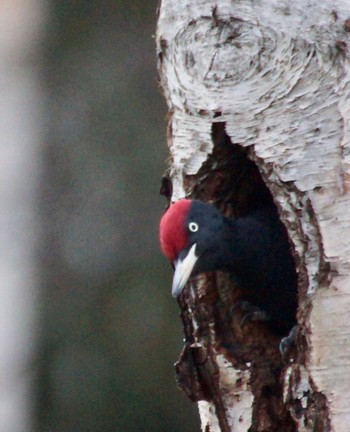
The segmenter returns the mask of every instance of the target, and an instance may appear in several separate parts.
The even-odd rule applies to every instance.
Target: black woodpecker
[[[271,327],[279,334],[286,335],[296,323],[297,297],[297,285],[298,279],[286,229],[280,221],[276,209],[271,206],[264,207],[247,216],[233,220],[226,217],[212,205],[196,200],[182,199],[169,207],[160,222],[160,240],[162,251],[173,264],[175,269],[172,288],[172,293],[175,298],[180,294],[189,278],[203,272],[220,270],[230,273],[244,294],[244,299],[266,313]]]

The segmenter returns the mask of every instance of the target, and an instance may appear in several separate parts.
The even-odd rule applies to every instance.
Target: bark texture
[[[345,1],[311,1],[297,0],[292,3],[279,0],[245,1],[217,0],[161,0],[157,33],[157,48],[161,83],[169,109],[168,141],[171,154],[171,165],[163,184],[163,191],[173,202],[187,195],[215,203],[229,216],[239,216],[272,197],[288,230],[300,277],[297,349],[289,354],[288,364],[283,363],[278,350],[278,340],[262,323],[248,323],[241,327],[239,312],[231,315],[230,306],[241,297],[239,292],[223,274],[207,275],[196,279],[180,300],[186,339],[185,347],[177,366],[179,384],[193,400],[198,401],[203,431],[348,431],[350,420],[350,276],[350,176],[350,102],[349,85],[350,3]]]

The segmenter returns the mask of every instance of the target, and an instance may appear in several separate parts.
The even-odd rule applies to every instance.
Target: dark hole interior
[[[193,196],[198,199],[209,201],[221,208],[228,216],[237,217],[244,216],[257,209],[267,205],[274,205],[273,199],[271,194],[264,182],[257,166],[249,157],[249,148],[244,148],[232,142],[226,132],[224,122],[214,122],[212,129],[212,138],[214,145],[213,151],[196,175],[191,178],[190,182]]]
[[[219,273],[209,279],[206,295],[197,300],[187,293],[186,301],[182,302],[184,328],[192,328],[186,305],[192,303],[191,312],[202,325],[195,331],[200,332],[203,341],[210,332],[207,323],[214,321],[219,343],[216,348],[224,350],[226,357],[238,368],[245,368],[248,361],[251,365],[251,386],[255,399],[253,414],[253,426],[264,410],[268,408],[272,431],[295,432],[295,425],[284,405],[281,397],[282,391],[279,379],[282,362],[282,358],[278,348],[280,337],[270,331],[266,323],[247,322],[247,325],[241,326],[243,314],[231,313],[230,305],[239,304],[241,299],[245,299],[244,294],[229,276]],[[184,177],[184,187],[189,197],[212,203],[227,216],[233,218],[243,217],[263,207],[272,206],[277,211],[272,195],[264,181],[258,167],[250,157],[252,149],[243,147],[231,141],[226,132],[224,122],[214,121],[212,128],[213,151],[196,175]],[[201,388],[209,388],[208,394],[215,396],[215,386],[206,374],[206,368],[201,366],[198,374]],[[165,175],[160,192],[170,200],[172,190],[171,180]],[[250,430],[255,431],[255,425]],[[190,331],[190,343],[192,336]]]

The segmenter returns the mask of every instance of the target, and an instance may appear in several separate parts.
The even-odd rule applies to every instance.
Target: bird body
[[[175,269],[172,292],[174,296],[178,296],[189,278],[203,272],[219,270],[229,272],[244,294],[244,299],[266,312],[271,317],[271,326],[281,334],[287,334],[296,323],[297,293],[297,275],[286,231],[278,216],[276,209],[271,206],[266,206],[244,217],[232,220],[226,217],[212,205],[200,201],[184,199],[172,205],[162,218],[160,226],[160,239],[163,252],[173,262]]]

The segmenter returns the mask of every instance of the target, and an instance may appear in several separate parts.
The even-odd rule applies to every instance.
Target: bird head
[[[224,219],[222,215],[214,206],[196,200],[182,199],[169,207],[169,208],[163,216],[160,223],[160,242],[162,251],[173,264],[175,269],[172,287],[172,294],[175,298],[180,294],[183,288],[190,277],[204,271],[211,271],[217,269],[217,258],[219,254],[220,239]]]

